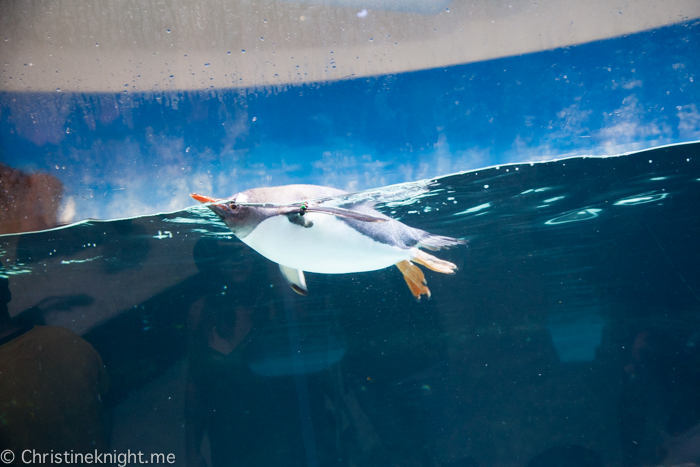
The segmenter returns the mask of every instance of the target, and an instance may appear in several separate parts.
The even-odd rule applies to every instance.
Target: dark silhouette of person
[[[190,332],[188,356],[188,375],[186,395],[186,447],[188,466],[206,466],[201,447],[205,434],[208,436],[213,467],[256,465],[296,465],[301,452],[295,413],[290,407],[296,407],[296,395],[292,380],[288,378],[271,378],[254,374],[248,365],[247,354],[251,340],[255,339],[255,325],[269,318],[270,310],[264,287],[269,287],[269,282],[265,282],[267,264],[254,256],[242,243],[203,238],[195,245],[194,256],[206,293],[191,306],[188,325]]]
[[[679,392],[675,405],[668,418],[665,428],[665,438],[661,449],[664,454],[663,465],[673,466],[696,467],[700,466],[700,398],[697,385],[693,384]]]
[[[90,344],[73,332],[65,328],[50,326],[17,325],[11,322],[7,305],[11,299],[8,279],[0,269],[0,421],[0,447],[13,450],[16,465],[22,465],[21,452],[28,450],[39,453],[85,453],[104,452],[107,448],[103,419],[103,397],[108,388],[108,379],[100,356]]]
[[[0,210],[0,234],[34,231],[55,227],[58,220],[58,212],[62,197],[63,185],[59,179],[47,173],[28,173],[0,162],[0,205],[4,208]]]
[[[663,465],[688,467],[700,465],[700,398],[698,390],[700,383],[700,351],[698,344],[700,334],[696,329],[680,321],[670,321],[648,325],[636,332],[629,354],[629,360],[623,368],[624,379],[618,407],[618,422],[624,462],[628,465]]]

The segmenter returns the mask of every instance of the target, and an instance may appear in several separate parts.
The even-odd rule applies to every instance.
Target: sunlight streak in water
[[[544,223],[547,225],[554,225],[589,220],[598,217],[598,213],[602,211],[601,209],[588,208],[590,209],[585,209],[568,213],[558,217],[549,220]]]
[[[622,205],[627,206],[643,204],[651,203],[665,199],[668,195],[668,193],[661,193],[655,194],[654,192],[650,192],[619,200],[613,204],[615,205],[622,206]]]
[[[462,215],[477,212],[488,208],[492,206],[490,202],[488,203],[482,204],[465,210],[454,214],[452,215],[455,216]]]

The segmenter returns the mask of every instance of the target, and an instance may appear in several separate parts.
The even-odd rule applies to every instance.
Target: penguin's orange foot
[[[413,259],[416,262],[434,271],[446,274],[453,274],[457,267],[455,264],[448,261],[442,260],[421,250],[415,249],[415,255]]]
[[[420,300],[421,296],[425,295],[430,299],[431,293],[428,287],[427,288],[425,277],[421,269],[408,260],[405,260],[395,264],[401,272],[411,292],[416,299]]]

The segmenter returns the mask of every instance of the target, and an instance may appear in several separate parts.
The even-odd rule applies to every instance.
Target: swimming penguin
[[[277,187],[259,188],[247,190],[225,199],[218,199],[191,193],[192,198],[208,205],[240,240],[265,257],[278,264],[283,275],[297,294],[306,295],[307,289],[303,272],[334,274],[373,271],[396,265],[401,272],[413,295],[419,300],[422,294],[431,297],[423,273],[412,261],[438,272],[452,274],[456,269],[456,265],[421,251],[421,247],[434,250],[466,243],[464,240],[435,235],[410,227],[375,210],[374,203],[347,204],[347,208],[322,205],[321,199],[346,195],[344,191],[333,188],[313,185],[289,185]]]

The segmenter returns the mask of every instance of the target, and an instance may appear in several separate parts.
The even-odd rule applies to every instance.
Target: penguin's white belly
[[[241,240],[267,258],[279,264],[304,271],[319,273],[336,274],[369,271],[383,269],[399,262],[413,257],[412,251],[378,242],[354,229],[331,214],[306,213],[304,217],[314,225],[310,227],[304,227],[293,223],[285,216],[274,216],[263,221],[251,232]]]

